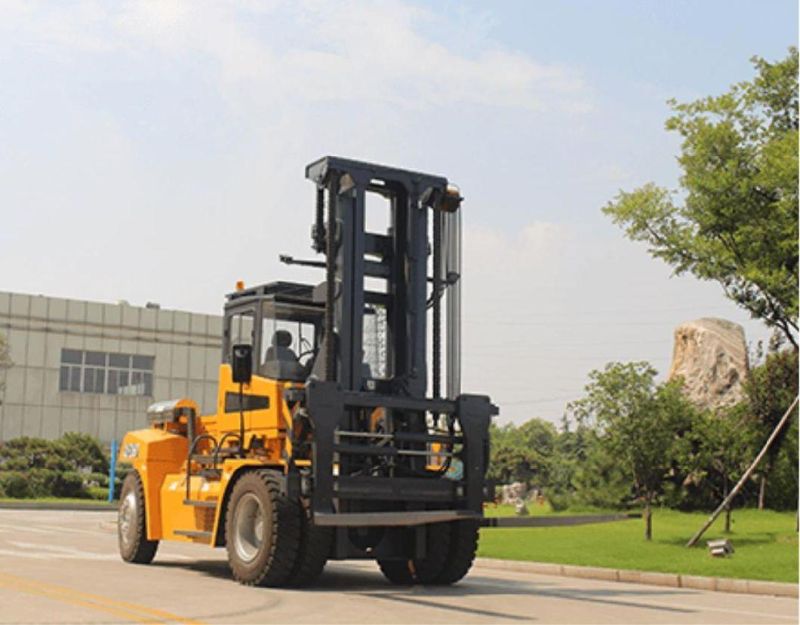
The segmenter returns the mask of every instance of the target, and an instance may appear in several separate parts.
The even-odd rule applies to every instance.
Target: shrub
[[[53,442],[41,438],[25,437],[20,437],[8,441],[0,447],[0,470],[21,471],[31,468],[45,468],[48,461],[57,455]]]
[[[42,468],[35,468],[25,472],[28,480],[31,497],[46,497],[53,496],[52,492],[55,482],[59,475],[59,472],[55,470]]]
[[[13,498],[29,498],[34,496],[31,489],[29,482],[22,473],[15,471],[5,471],[0,473],[0,488],[5,492],[6,496]]]
[[[95,472],[90,474],[86,477],[87,486],[92,487],[102,487],[107,488],[109,481],[109,477],[107,473],[99,473]]]
[[[93,486],[89,486],[87,489],[89,497],[93,500],[106,501],[108,496],[108,489],[103,487]]]
[[[83,476],[79,473],[71,471],[58,474],[52,482],[50,491],[53,496],[60,497],[83,498],[89,498],[90,494],[84,483]]]
[[[65,434],[55,442],[56,450],[58,455],[66,465],[66,469],[74,471],[85,470],[98,473],[108,473],[109,465],[109,460],[97,439],[87,434],[70,432]]]
[[[548,502],[553,511],[558,512],[566,510],[571,506],[571,498],[570,494],[550,492],[546,496]]]
[[[54,441],[23,436],[0,445],[0,490],[5,496],[13,498],[46,497],[66,497],[83,498],[90,497],[89,485],[94,482],[100,487],[108,487],[109,460],[97,439],[86,434],[68,433]],[[125,471],[119,471],[120,483],[125,476]]]

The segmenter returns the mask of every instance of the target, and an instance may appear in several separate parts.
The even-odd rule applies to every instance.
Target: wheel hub
[[[136,529],[137,507],[136,496],[134,492],[129,492],[122,501],[119,510],[118,529],[120,538],[123,544],[127,546],[132,542]]]
[[[246,493],[239,501],[236,508],[233,541],[237,556],[244,562],[251,562],[256,558],[264,542],[266,531],[266,520],[262,505],[257,496],[252,493]]]

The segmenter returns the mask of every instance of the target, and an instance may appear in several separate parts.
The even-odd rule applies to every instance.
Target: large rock
[[[501,503],[515,505],[520,502],[524,502],[527,495],[527,486],[521,482],[514,482],[514,483],[502,486],[501,497]]]
[[[744,330],[740,325],[723,319],[704,318],[682,324],[675,329],[673,357],[669,378],[682,377],[684,381],[684,391],[689,399],[699,407],[712,409],[733,405],[743,398],[742,384],[746,378],[749,366]]]

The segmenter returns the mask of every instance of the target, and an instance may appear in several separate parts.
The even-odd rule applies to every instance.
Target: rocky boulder
[[[683,377],[685,395],[699,407],[711,409],[730,406],[744,398],[742,385],[746,378],[749,366],[744,330],[740,325],[723,319],[703,318],[682,324],[675,329],[673,355],[669,378]]]
[[[501,503],[515,505],[525,500],[527,495],[527,487],[524,483],[518,482],[514,482],[514,483],[502,486],[501,497]]]

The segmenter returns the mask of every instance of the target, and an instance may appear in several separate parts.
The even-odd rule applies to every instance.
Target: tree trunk
[[[645,505],[644,515],[645,525],[645,539],[648,541],[652,540],[652,513],[650,501],[651,500],[647,499]]]
[[[761,475],[760,482],[758,500],[758,510],[764,510],[765,506],[765,499],[767,483],[767,478],[766,472]]]

